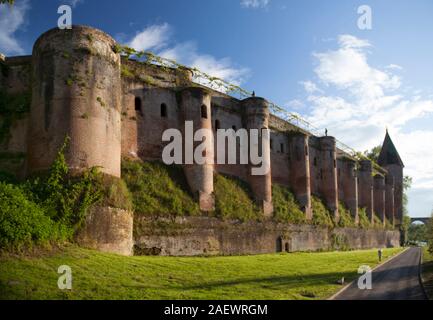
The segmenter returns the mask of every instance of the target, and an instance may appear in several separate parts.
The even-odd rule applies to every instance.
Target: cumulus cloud
[[[161,25],[154,25],[146,28],[135,35],[135,37],[127,44],[137,50],[149,50],[156,51],[157,54],[165,58],[174,60],[180,63],[188,66],[197,68],[211,76],[220,78],[237,85],[242,84],[250,71],[246,68],[234,66],[230,58],[225,57],[218,59],[211,55],[200,53],[195,42],[189,41],[181,43],[173,44],[171,40],[172,32],[172,28],[166,23]]]
[[[242,7],[247,8],[251,8],[255,9],[260,8],[264,8],[268,6],[270,2],[270,0],[241,0],[240,4],[241,4]]]
[[[1,52],[7,55],[16,54],[24,54],[24,50],[21,43],[16,39],[15,33],[21,28],[25,25],[25,18],[27,13],[30,8],[29,0],[23,0],[21,1],[17,1],[14,6],[4,5],[0,5],[0,52]]]
[[[159,25],[152,25],[137,33],[133,39],[129,42],[129,46],[137,50],[158,50],[166,46],[169,39],[171,35],[171,27],[166,23]]]
[[[309,106],[306,111],[307,119],[318,127],[329,129],[329,133],[358,150],[367,150],[382,142],[386,127],[388,128],[406,166],[406,173],[414,178],[413,189],[411,193],[410,205],[413,210],[412,214],[421,215],[428,213],[421,210],[431,209],[426,207],[426,202],[422,205],[413,201],[424,190],[433,188],[433,165],[431,161],[433,157],[433,130],[412,130],[416,121],[427,116],[433,116],[433,97],[429,95],[422,95],[421,91],[410,88],[404,86],[401,76],[394,73],[401,71],[402,67],[396,64],[390,64],[382,69],[370,64],[369,57],[375,49],[369,41],[349,35],[339,35],[336,48],[327,51],[312,53],[315,60],[314,74],[316,79],[300,82],[305,91],[304,104]]]
[[[198,52],[197,45],[193,42],[186,42],[174,46],[160,52],[160,56],[177,61],[188,66],[197,68],[202,71],[212,76],[220,78],[237,85],[242,84],[250,71],[246,68],[239,67],[241,68],[234,67],[230,58],[223,58],[219,59],[207,54],[202,54]]]
[[[311,94],[317,92],[323,92],[323,91],[319,89],[315,83],[311,81],[302,81],[300,82],[299,82],[304,88],[305,91]]]
[[[301,100],[295,99],[294,99],[284,104],[290,109],[294,109],[296,110],[304,108],[305,105],[304,104]]]
[[[396,64],[390,64],[384,68],[387,68],[385,69],[398,70],[403,70],[403,67],[400,66]]]

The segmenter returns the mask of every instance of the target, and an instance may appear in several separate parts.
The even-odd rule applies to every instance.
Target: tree
[[[429,251],[432,255],[433,253],[433,211],[432,209],[431,217],[430,221],[427,224],[427,233],[428,241]]]
[[[364,152],[364,156],[371,160],[371,161],[376,162],[377,162],[381,151],[382,147],[381,145],[375,147],[370,150],[368,150]]]
[[[428,232],[427,225],[423,224],[411,224],[408,229],[408,241],[412,243],[427,242],[428,240]]]
[[[403,204],[403,213],[404,215],[408,215],[409,214],[408,207],[409,200],[408,199],[408,192],[412,185],[412,178],[409,176],[404,176],[403,181],[403,200],[402,198]]]
[[[11,5],[14,4],[15,1],[13,0],[0,0],[0,4],[4,4],[7,3]]]

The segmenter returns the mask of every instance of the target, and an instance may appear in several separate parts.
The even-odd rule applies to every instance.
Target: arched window
[[[280,149],[281,153],[284,153],[284,145],[282,142],[280,145]]]
[[[142,113],[142,102],[140,97],[135,97],[135,111]]]
[[[164,103],[162,103],[160,107],[161,115],[162,118],[166,118],[167,116],[167,105]]]
[[[208,114],[207,107],[206,105],[202,105],[201,108],[201,118],[206,119],[208,119]]]
[[[221,128],[220,123],[220,121],[219,120],[215,120],[215,130],[219,130]]]

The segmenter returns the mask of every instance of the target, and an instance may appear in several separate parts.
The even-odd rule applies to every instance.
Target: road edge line
[[[379,264],[370,271],[373,272],[380,267],[395,259],[396,258],[411,248],[412,247],[410,247],[405,248],[405,249],[389,259]],[[359,278],[355,279],[351,282],[341,289],[336,293],[330,297],[325,300],[335,300],[336,297],[341,294],[345,291],[353,284],[358,280],[358,279]]]

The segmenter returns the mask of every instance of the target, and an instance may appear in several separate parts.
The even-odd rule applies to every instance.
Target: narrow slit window
[[[142,113],[142,102],[140,97],[135,97],[135,111]]]
[[[206,105],[202,105],[201,108],[201,118],[206,119],[208,119],[208,112],[207,107]]]
[[[215,120],[215,130],[219,130],[221,128],[220,121],[219,120]]]
[[[162,118],[167,118],[167,106],[164,102],[160,107],[161,115]]]

